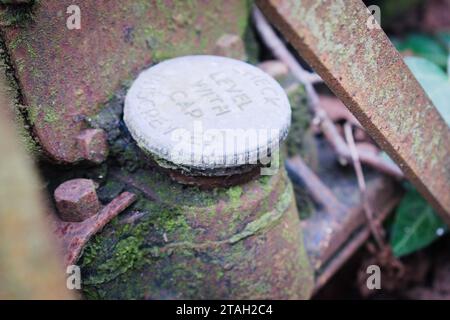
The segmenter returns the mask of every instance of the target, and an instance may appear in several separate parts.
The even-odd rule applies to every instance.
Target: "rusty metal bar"
[[[443,217],[450,223],[450,130],[383,31],[373,23],[370,13],[360,0],[257,0],[257,5],[269,20],[285,37],[351,111],[376,141],[394,160],[402,169],[409,179]]]

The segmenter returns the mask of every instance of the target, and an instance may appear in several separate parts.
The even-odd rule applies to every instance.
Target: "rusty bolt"
[[[243,42],[241,38],[237,35],[233,34],[224,34],[217,40],[215,45],[214,52],[215,55],[223,56],[236,59],[242,60],[246,60],[247,58],[245,51],[245,47]]]
[[[94,181],[87,179],[74,179],[65,182],[58,186],[54,193],[54,197],[56,202],[56,206],[59,212],[60,218],[65,221],[76,222],[80,222],[94,215],[100,208],[100,204],[97,196]]]
[[[76,138],[78,147],[81,152],[83,159],[93,162],[97,164],[103,162],[107,158],[108,152],[107,136],[104,130],[100,129],[84,129]]]

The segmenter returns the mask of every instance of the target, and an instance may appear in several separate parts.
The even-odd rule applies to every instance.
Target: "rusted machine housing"
[[[147,199],[156,200],[154,190],[145,185],[145,175],[140,175],[132,148],[114,127],[122,125],[115,117],[125,89],[140,70],[154,63],[171,57],[189,54],[206,53],[230,56],[254,61],[256,46],[249,23],[251,2],[238,0],[226,1],[124,1],[120,2],[103,0],[95,1],[34,1],[2,4],[0,19],[3,57],[16,107],[16,119],[21,129],[23,145],[38,158],[43,159],[42,171],[48,184],[49,195],[60,182],[73,177],[87,177],[98,181],[100,198],[105,205],[124,191],[137,191]],[[319,210],[303,223],[307,234],[305,246],[318,276],[325,274],[325,278],[319,278],[318,286],[322,285],[346,259],[339,258],[340,252],[348,244],[347,239],[364,232],[364,221],[351,219],[362,208],[358,201],[353,201],[337,216]],[[108,133],[109,157],[107,162],[93,161],[79,144],[79,136],[89,127],[101,128]],[[392,208],[397,196],[395,192],[383,192],[392,188],[394,181],[374,175],[373,187],[369,184],[374,199],[382,199],[388,208],[380,208],[379,213]],[[137,255],[131,242],[130,247],[125,249],[116,270],[119,276],[136,266],[128,263]],[[77,231],[70,234],[59,234],[64,252],[78,239],[88,241],[92,233]],[[137,207],[130,207],[122,219],[113,220],[110,224],[125,224],[123,228],[134,228],[141,217],[133,211]],[[66,23],[71,14],[67,9],[72,4],[79,5],[81,16],[81,29],[68,29]],[[91,280],[95,283],[95,270],[88,269],[98,239],[88,244],[81,262],[92,275]],[[351,185],[351,192],[357,192],[356,183],[342,175],[342,183]],[[105,238],[112,229],[107,227],[99,239]],[[167,291],[167,298],[176,297],[176,293]],[[331,179],[337,191],[340,185],[335,179]],[[123,167],[129,175],[115,169]],[[300,188],[305,188],[300,181],[296,181]],[[51,200],[48,211],[53,213]],[[329,158],[322,163],[334,163]],[[347,228],[349,221],[354,224]],[[331,269],[325,269],[331,263]]]

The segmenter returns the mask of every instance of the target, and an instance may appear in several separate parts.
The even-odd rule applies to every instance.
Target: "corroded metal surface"
[[[72,179],[61,184],[54,192],[55,203],[60,217],[63,221],[76,222],[80,222],[94,215],[99,210],[100,206],[97,195],[94,181],[87,179]]]
[[[76,137],[78,150],[82,153],[82,158],[87,160],[93,163],[97,164],[101,163],[107,159],[108,153],[107,135],[103,130],[97,129],[85,129],[80,132]]]
[[[50,216],[53,221],[53,232],[59,242],[60,249],[62,253],[64,265],[72,265],[76,262],[84,247],[91,237],[93,235],[104,227],[109,222],[136,200],[136,196],[129,192],[123,192],[104,207],[95,215],[81,222],[67,222],[60,220],[54,216]]]
[[[145,189],[138,196],[138,201],[113,224],[109,224],[87,246],[79,263],[83,273],[83,290],[87,298],[118,299],[206,299],[296,299],[309,297],[313,284],[313,276],[303,245],[300,225],[292,191],[292,187],[283,169],[277,175],[263,177],[242,185],[226,189],[222,188],[211,191],[199,191],[194,188],[186,188],[154,170],[148,168],[131,173],[120,169],[116,174],[136,182],[133,186],[145,184],[146,188],[152,188],[157,195],[157,201],[147,199]]]
[[[368,27],[369,12],[360,0],[319,1],[315,0],[292,1],[288,0],[256,1],[263,12],[291,43],[294,47],[317,72],[351,111],[377,142],[400,166],[406,175],[444,218],[450,223],[450,130],[437,111],[382,30]]]
[[[148,157],[136,144],[123,122],[124,93],[118,93],[92,121],[93,127],[102,128],[108,134],[111,155],[116,161],[109,164],[107,176],[100,183],[98,191],[99,196],[126,190],[136,193],[137,201],[88,242],[78,263],[81,267],[83,276],[83,289],[86,298],[245,298],[309,298],[313,283],[313,274],[303,246],[299,221],[292,192],[292,187],[283,168],[273,176],[266,176],[229,188],[218,188],[211,190],[201,190],[176,183],[149,163]]]
[[[74,2],[70,0],[55,1],[39,1],[25,20],[15,23],[0,21],[1,32],[17,74],[24,104],[28,109],[28,119],[37,138],[46,152],[53,160],[69,163],[83,159],[83,150],[77,148],[76,137],[86,125],[84,119],[98,111],[99,105],[106,101],[121,84],[133,78],[140,69],[154,62],[180,55],[211,52],[215,50],[216,42],[224,34],[234,34],[242,36],[246,28],[248,10],[246,1],[150,1],[144,0],[134,1],[82,0]],[[81,29],[68,29],[66,23],[73,11],[67,12],[69,6],[75,4],[80,7]]]

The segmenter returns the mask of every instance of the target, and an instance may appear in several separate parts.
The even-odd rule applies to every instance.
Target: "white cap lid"
[[[142,72],[133,83],[126,96],[124,111],[124,120],[132,136],[140,147],[153,155],[176,165],[201,169],[229,168],[255,163],[267,158],[267,153],[276,151],[281,140],[286,137],[291,121],[291,110],[287,96],[279,84],[267,74],[252,65],[236,60],[223,57],[198,55],[181,57],[164,61]]]

